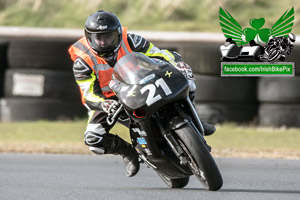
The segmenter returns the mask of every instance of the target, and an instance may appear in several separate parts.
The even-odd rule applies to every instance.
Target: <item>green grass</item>
[[[14,122],[0,123],[0,141],[5,142],[12,142],[16,141],[21,142],[48,142],[59,143],[61,142],[66,143],[83,142],[83,135],[85,131],[86,125],[86,120],[76,120],[74,121],[47,121],[25,122]],[[118,125],[112,129],[112,132],[120,132],[121,136],[126,138],[126,129],[121,126],[122,125]]]
[[[31,122],[9,123],[0,123],[0,152],[17,152],[36,153],[34,152],[43,153],[88,153],[84,151],[83,138],[83,134],[85,127],[85,123],[82,119],[81,121],[72,121],[50,122],[43,121]]]
[[[77,142],[82,140],[82,136],[85,128],[85,121],[76,121],[72,122],[72,121],[53,122],[42,121],[32,122],[8,123],[0,123],[0,137],[2,142],[11,142],[15,141],[24,142],[32,141],[39,142]]]
[[[207,142],[213,147],[214,153],[221,156],[238,157],[262,157],[273,158],[300,158],[300,128],[278,128],[264,127],[242,126],[238,126],[234,124],[226,124],[217,126],[217,132],[213,135],[206,138]]]
[[[249,27],[249,19],[265,17],[266,21],[265,27],[271,27],[286,10],[294,6],[296,19],[294,24],[293,33],[300,34],[300,29],[298,17],[300,13],[300,1],[294,0],[288,0],[284,1],[278,0],[253,0],[249,1],[239,0],[232,0],[228,1],[220,0],[204,0],[200,1],[196,0],[146,0],[148,1],[140,0],[84,0],[24,0],[0,0],[0,25],[13,26],[48,27],[83,28],[86,18],[94,12],[101,9],[110,11],[116,13],[123,25],[129,27],[130,30],[153,30],[176,31],[192,31],[215,32],[221,32],[219,24],[219,6],[229,11],[236,20],[241,24],[243,28]]]
[[[264,127],[238,126],[234,124],[226,124],[221,126],[221,125],[217,126],[217,130],[216,135],[210,136],[212,137],[207,137],[208,142],[215,146],[219,148],[228,148],[232,147],[239,148],[274,148],[274,149],[278,148],[282,148],[300,150],[300,129],[292,128],[288,129],[284,128],[270,128]]]
[[[215,156],[244,157],[258,157],[295,158],[300,159],[300,129],[271,128],[267,128],[247,126],[240,126],[230,123],[221,125],[217,125],[217,131],[214,135],[206,137],[208,144],[214,148],[212,152]],[[76,121],[68,121],[54,122],[40,121],[36,122],[4,123],[0,123],[0,152],[54,153],[74,153],[85,154],[89,153],[88,148],[84,145],[83,136],[86,124],[86,120],[78,120]],[[130,141],[127,129],[120,125],[116,125],[111,132],[119,135],[129,142]]]
[[[85,131],[86,125],[86,120],[77,120],[75,121],[52,121],[20,122],[0,123],[0,152],[14,152],[37,153],[85,153],[83,154],[89,153],[88,149],[85,145],[83,140],[83,136]],[[128,133],[124,127],[120,125],[118,125],[112,129],[112,133],[117,133],[126,140],[130,143],[130,139]]]

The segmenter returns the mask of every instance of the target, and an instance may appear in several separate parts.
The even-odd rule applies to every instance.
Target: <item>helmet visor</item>
[[[118,46],[118,35],[117,31],[112,31],[114,32],[96,33],[88,33],[88,40],[92,48],[98,52],[100,54],[105,53],[109,51],[114,51]]]

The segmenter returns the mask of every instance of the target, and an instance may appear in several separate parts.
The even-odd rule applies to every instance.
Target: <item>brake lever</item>
[[[119,108],[117,110],[111,117],[109,115],[106,119],[108,124],[111,125],[115,122],[115,120],[119,114],[123,109],[123,105],[121,104]]]

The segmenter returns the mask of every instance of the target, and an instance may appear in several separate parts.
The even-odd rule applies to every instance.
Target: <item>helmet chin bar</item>
[[[106,59],[107,58],[111,57],[116,53],[109,51],[111,52],[107,52],[100,54],[98,53],[99,56]]]
[[[117,53],[121,46],[121,43],[120,43],[117,48],[116,48],[112,51],[113,50],[109,50],[105,52],[101,53],[97,51],[94,49],[93,50],[95,53],[101,57],[106,58],[104,59],[115,60],[116,58],[117,57],[113,55],[117,55]]]

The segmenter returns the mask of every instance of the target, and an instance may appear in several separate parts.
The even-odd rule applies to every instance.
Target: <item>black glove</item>
[[[120,105],[116,100],[108,99],[104,101],[103,101],[101,105],[102,108],[104,112],[108,113],[108,115],[113,115],[118,109]]]

